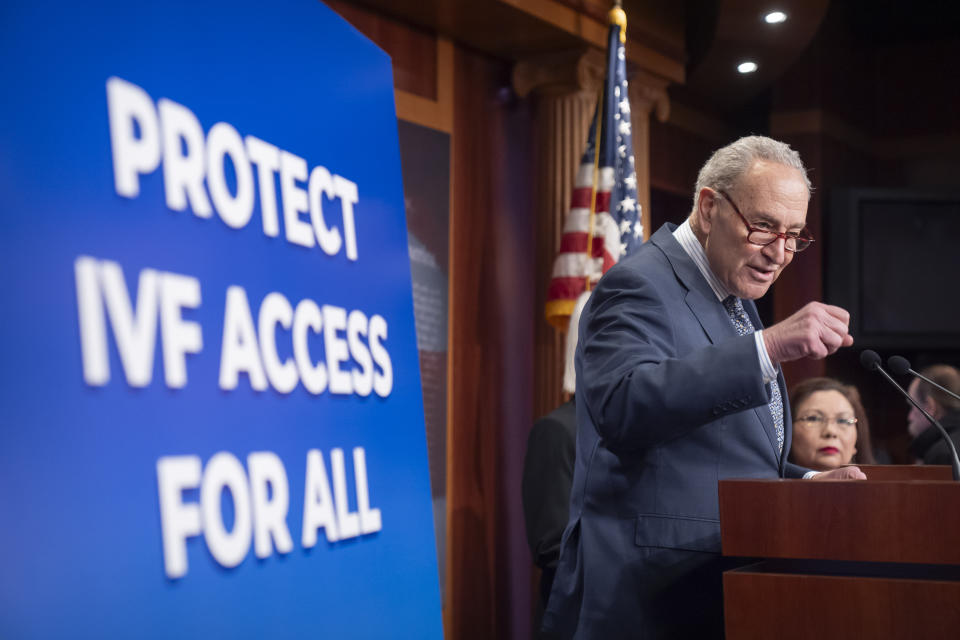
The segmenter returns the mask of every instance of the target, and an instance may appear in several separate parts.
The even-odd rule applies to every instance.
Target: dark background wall
[[[766,322],[782,319],[809,301],[823,299],[829,272],[825,250],[831,239],[826,236],[833,217],[850,215],[847,211],[830,209],[830,196],[843,188],[876,188],[917,193],[960,192],[960,85],[955,80],[955,65],[960,59],[960,41],[951,25],[957,25],[957,11],[929,2],[866,3],[859,0],[833,0],[815,36],[796,61],[755,99],[731,109],[712,109],[704,97],[671,90],[676,119],[651,125],[651,174],[654,228],[664,221],[681,221],[689,213],[696,171],[709,152],[737,136],[755,133],[772,135],[793,145],[806,161],[816,190],[809,206],[808,225],[819,242],[793,262],[760,306]],[[859,386],[864,397],[879,453],[892,463],[912,463],[907,451],[906,404],[877,378],[859,367],[859,350],[875,346],[865,341],[820,362],[806,362],[784,366],[790,384],[812,375],[832,375]],[[937,362],[960,363],[955,343],[917,347],[909,336],[880,350],[882,356],[902,354],[917,367]],[[915,265],[904,265],[914,279],[940,281],[944,297],[955,297],[959,290],[953,279],[960,271],[960,253],[948,237],[928,250],[942,253],[950,268],[928,274]]]

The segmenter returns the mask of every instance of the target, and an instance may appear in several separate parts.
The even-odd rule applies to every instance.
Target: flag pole
[[[593,257],[593,245],[595,226],[596,195],[598,190],[599,172],[599,154],[602,130],[605,93],[605,87],[601,86],[597,110],[597,118],[594,141],[595,147],[589,214],[589,229],[586,250],[588,265]],[[585,275],[585,291],[591,291],[591,270],[587,267]]]
[[[622,0],[614,0],[614,4],[609,13],[609,18],[610,24],[614,24],[620,27],[620,40],[621,44],[626,44],[626,36],[627,20],[625,12],[622,8]]]
[[[593,250],[595,227],[596,194],[598,189],[599,175],[599,155],[603,130],[605,103],[605,93],[606,81],[600,90],[600,98],[598,102],[595,144],[589,215],[589,230],[586,251],[588,264],[593,257]],[[614,5],[608,13],[609,24],[619,26],[619,37],[622,44],[626,42],[626,15],[622,7],[622,0],[614,0]],[[591,275],[588,268],[585,278],[585,291],[591,291]]]

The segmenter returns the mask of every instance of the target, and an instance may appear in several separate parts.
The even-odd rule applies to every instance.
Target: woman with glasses
[[[868,422],[857,389],[832,378],[819,377],[805,380],[794,387],[790,393],[790,402],[793,409],[793,442],[790,454],[791,463],[819,471],[827,471],[850,463],[871,464],[875,462],[872,451]]]

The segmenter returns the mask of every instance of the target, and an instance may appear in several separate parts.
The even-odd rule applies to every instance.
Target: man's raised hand
[[[822,359],[835,352],[841,347],[852,346],[853,339],[848,330],[850,315],[843,308],[818,302],[811,302],[786,319],[763,330],[763,337],[768,354],[774,364],[806,358]]]

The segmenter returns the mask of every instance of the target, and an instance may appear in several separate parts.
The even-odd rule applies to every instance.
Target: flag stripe
[[[619,39],[620,26],[611,25],[608,43],[607,69],[604,85],[603,109],[597,108],[580,165],[577,170],[568,214],[565,220],[559,251],[555,259],[547,296],[546,314],[549,321],[559,328],[565,329],[567,320],[578,296],[596,281],[620,259],[638,246],[642,241],[630,127],[630,115],[623,47]],[[594,171],[594,159],[599,159],[600,167]],[[591,214],[591,197],[595,194],[593,210]]]
[[[585,278],[581,277],[554,277],[550,282],[548,292],[548,299],[554,299],[575,300],[585,289]]]
[[[583,232],[564,234],[561,240],[560,253],[586,253],[587,249],[589,233]],[[591,254],[595,257],[602,257],[605,247],[603,238],[594,236]]]
[[[591,188],[587,187],[574,189],[572,196],[572,202],[571,207],[576,208],[589,209],[590,196],[591,192]],[[596,202],[595,211],[609,211],[610,203],[610,192],[598,191],[596,195]]]
[[[557,256],[553,268],[552,277],[577,277],[581,279],[586,279],[589,275],[598,279],[602,273],[603,257],[589,257],[584,253],[565,253]]]

